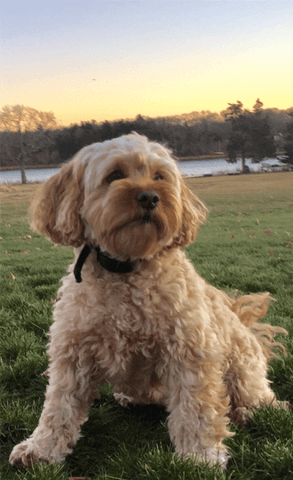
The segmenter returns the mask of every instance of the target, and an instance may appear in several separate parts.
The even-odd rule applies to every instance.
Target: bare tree
[[[17,134],[18,151],[17,158],[20,170],[21,171],[22,183],[27,183],[25,168],[27,160],[30,154],[37,151],[38,147],[28,140],[27,132],[33,132],[37,130],[45,130],[57,128],[57,123],[53,112],[42,112],[30,107],[27,107],[23,105],[6,105],[1,109],[0,116],[0,130],[5,131],[16,132]]]

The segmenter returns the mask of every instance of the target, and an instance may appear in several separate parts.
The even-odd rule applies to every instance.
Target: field
[[[73,257],[71,248],[55,246],[29,229],[28,205],[37,185],[0,185],[1,215],[1,236],[0,287],[1,291],[0,386],[0,415],[1,433],[0,480],[67,480],[71,477],[85,477],[94,480],[225,480],[293,479],[293,410],[262,408],[256,411],[250,423],[242,430],[232,425],[228,427],[236,434],[226,441],[231,457],[224,474],[219,467],[197,466],[173,456],[173,448],[169,439],[166,422],[167,415],[164,408],[154,405],[134,406],[124,409],[115,403],[111,393],[111,386],[104,384],[101,389],[101,399],[95,402],[90,412],[89,419],[82,428],[82,436],[72,454],[62,466],[38,464],[28,470],[9,466],[8,458],[13,446],[29,435],[36,426],[41,412],[47,380],[42,374],[47,368],[46,346],[48,329],[52,320],[52,307],[60,281]],[[187,180],[188,185],[210,208],[208,220],[199,233],[197,241],[187,249],[187,253],[202,276],[210,283],[228,292],[238,289],[242,293],[269,291],[276,300],[271,305],[265,321],[283,327],[290,333],[287,337],[277,336],[287,349],[287,357],[279,350],[279,357],[272,360],[269,376],[278,399],[293,401],[293,172],[256,175],[197,178]]]

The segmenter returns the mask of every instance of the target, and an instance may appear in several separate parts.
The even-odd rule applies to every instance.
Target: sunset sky
[[[273,107],[285,109],[293,106],[293,1],[273,0],[178,1],[168,0],[142,1],[58,0],[32,1],[10,0],[1,2],[0,9],[1,40],[0,95],[0,106],[22,104],[44,111],[53,111],[61,125],[94,120],[98,121],[133,118],[138,114],[155,117],[204,110],[223,111],[229,102],[243,101],[245,108],[251,108],[258,96],[266,108]]]

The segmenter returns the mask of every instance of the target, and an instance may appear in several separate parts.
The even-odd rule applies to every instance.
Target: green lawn
[[[66,274],[66,268],[73,258],[72,249],[54,245],[30,230],[28,216],[28,203],[36,185],[0,187],[1,201],[1,241],[0,283],[1,295],[0,380],[0,414],[1,434],[0,479],[7,480],[68,480],[70,476],[85,477],[97,480],[195,480],[233,479],[250,480],[276,479],[293,480],[293,411],[268,408],[256,411],[252,420],[242,431],[231,424],[231,428],[237,435],[226,441],[231,455],[226,472],[217,467],[197,466],[173,456],[173,448],[169,439],[164,408],[155,405],[120,407],[112,398],[110,385],[103,385],[100,398],[91,409],[88,422],[82,427],[82,436],[72,454],[62,466],[39,464],[28,470],[9,466],[8,458],[13,446],[31,433],[36,426],[41,412],[47,380],[42,374],[47,368],[46,346],[48,329],[52,319],[52,306],[62,276]],[[273,382],[273,388],[280,400],[293,400],[293,173],[190,179],[186,182],[205,202],[210,209],[208,221],[201,229],[196,243],[188,248],[187,252],[200,274],[210,283],[228,292],[237,289],[243,293],[269,291],[276,300],[271,305],[265,321],[287,328],[289,337],[278,336],[289,353],[272,361],[269,377]]]

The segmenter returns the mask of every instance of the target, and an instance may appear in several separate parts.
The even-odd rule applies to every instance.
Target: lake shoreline
[[[209,159],[203,158],[200,160],[189,159],[184,161],[178,162],[179,169],[182,175],[190,178],[203,177],[228,176],[242,175],[242,162],[240,158],[234,163],[230,163],[222,158],[211,158]],[[261,173],[275,171],[284,171],[291,170],[292,166],[284,164],[277,159],[270,158],[258,163],[253,163],[252,159],[246,159],[246,166],[250,169],[246,174]],[[48,179],[49,177],[58,172],[62,164],[56,165],[46,165],[30,166],[25,168],[27,179],[27,183],[40,183]],[[21,173],[18,166],[12,167],[0,167],[0,184],[21,183]]]
[[[180,157],[176,157],[175,155],[175,158],[178,162],[179,163],[187,161],[193,161],[197,162],[217,160],[226,160],[227,157],[224,155],[204,155],[202,156],[196,156]],[[25,167],[25,170],[36,169],[40,169],[57,168],[61,167],[64,163],[66,163],[71,159],[69,159],[59,164],[53,164],[47,165],[49,164],[41,165],[29,165]],[[20,170],[19,166],[15,165],[11,166],[0,166],[0,171],[11,171]]]

